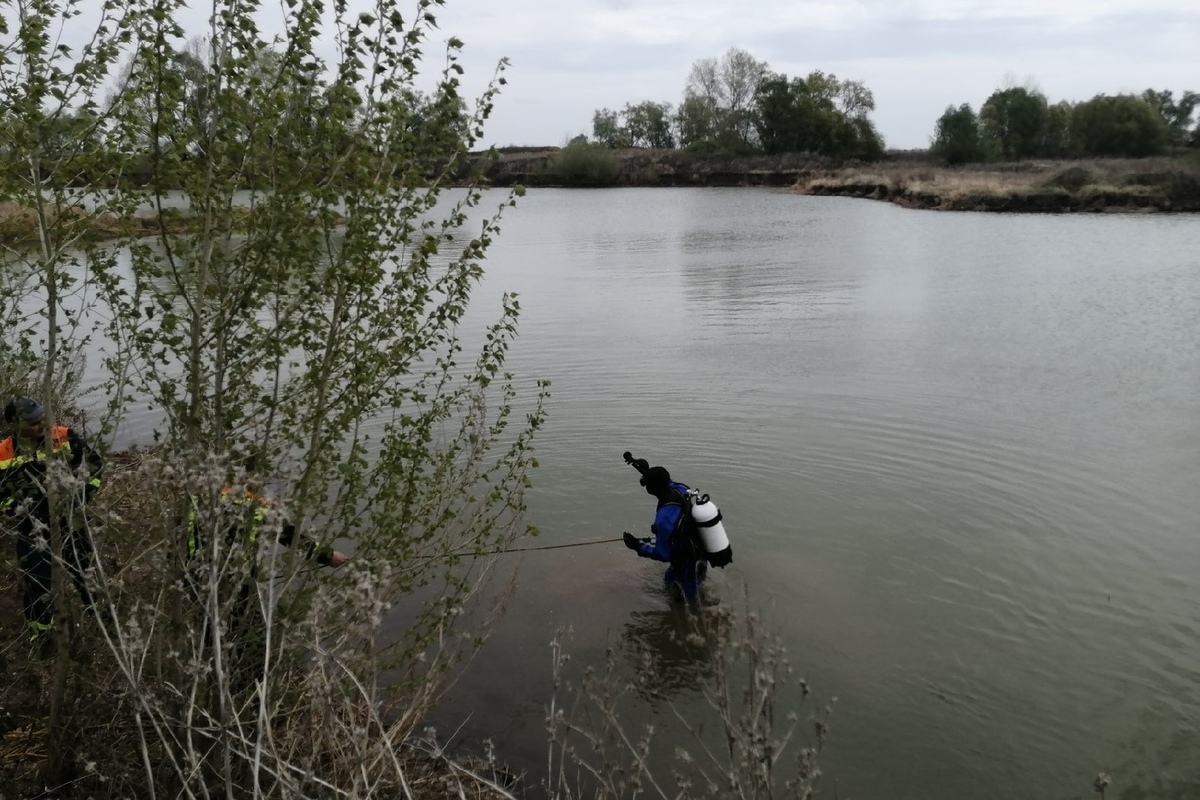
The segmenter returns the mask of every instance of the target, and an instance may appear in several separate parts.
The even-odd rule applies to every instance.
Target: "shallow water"
[[[1200,479],[1200,220],[1193,216],[1046,216],[916,212],[867,201],[796,196],[770,189],[533,190],[507,216],[464,330],[476,329],[499,313],[501,291],[521,293],[521,334],[508,362],[533,397],[536,378],[553,380],[548,426],[540,433],[529,519],[544,535],[529,545],[581,545],[511,557],[520,581],[499,628],[434,717],[440,733],[469,748],[487,737],[536,785],[546,759],[543,710],[551,692],[551,636],[569,626],[573,669],[600,665],[608,645],[629,673],[650,653],[659,664],[649,681],[661,697],[634,696],[628,719],[669,728],[664,696],[686,710],[698,702],[697,684],[712,670],[703,650],[674,642],[682,620],[660,587],[661,566],[635,557],[620,544],[584,545],[628,530],[646,533],[654,508],[620,455],[627,449],[712,495],[724,513],[736,556],[728,570],[714,570],[708,593],[723,607],[737,606],[744,585],[821,704],[836,696],[824,764],[826,793],[858,800],[972,800],[1089,798],[1097,771],[1112,775],[1111,798],[1200,797]],[[136,403],[116,436],[118,446],[148,439],[156,415]],[[93,352],[85,385],[104,379]]]
[[[733,603],[744,582],[819,697],[838,696],[825,760],[826,790],[854,798],[1090,798],[1096,772],[1109,772],[1121,797],[1141,797],[1158,782],[1200,796],[1200,615],[1195,574],[1200,555],[1200,258],[1194,245],[1200,222],[1187,216],[1030,216],[914,212],[868,201],[802,197],[764,189],[532,191],[506,219],[476,305],[486,313],[503,289],[521,293],[521,336],[509,363],[520,376],[553,380],[549,425],[541,436],[529,520],[544,532],[537,544],[584,542],[647,529],[653,507],[619,456],[626,448],[712,494],[725,514],[736,558],[709,586],[723,603]],[[608,641],[634,666],[641,647],[656,647],[667,663],[657,680],[686,706],[705,663],[668,640],[677,623],[658,582],[660,567],[613,544],[529,553],[506,618],[438,714],[438,727],[466,744],[491,735],[508,757],[537,776],[546,760],[542,716],[550,685],[549,639],[557,627],[570,625],[576,663],[599,663]],[[656,720],[664,709],[647,699],[633,715]]]

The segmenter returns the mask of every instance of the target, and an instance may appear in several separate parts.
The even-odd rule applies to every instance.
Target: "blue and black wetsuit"
[[[670,565],[664,575],[664,582],[668,589],[690,599],[697,597],[707,569],[704,551],[697,539],[694,524],[686,510],[686,497],[689,487],[678,482],[670,482],[668,492],[658,502],[651,530],[655,535],[654,541],[641,544],[637,550],[639,556],[665,562]]]

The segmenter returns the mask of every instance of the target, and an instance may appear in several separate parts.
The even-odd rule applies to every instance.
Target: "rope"
[[[461,557],[467,557],[548,550],[560,549],[621,542],[624,538],[613,538],[571,543],[486,551],[481,553],[470,552],[450,553],[442,555],[425,555],[416,557],[423,559]],[[321,571],[327,567],[308,567],[300,570],[296,574]],[[275,581],[282,580],[286,576],[276,576]]]
[[[442,555],[435,555],[419,556],[423,558],[437,558],[464,557],[547,550],[559,549],[622,542],[623,538],[615,538],[571,543],[507,549],[488,551],[480,553],[471,552],[453,553]]]

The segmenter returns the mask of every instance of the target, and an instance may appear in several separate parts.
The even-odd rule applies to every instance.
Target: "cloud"
[[[1032,77],[1051,99],[1083,100],[1100,92],[1140,91],[1148,87],[1200,90],[1200,2],[1193,0],[903,0],[662,0],[451,0],[436,9],[438,27],[425,43],[426,67],[431,74],[440,70],[445,40],[454,35],[467,43],[460,62],[467,70],[464,91],[478,96],[502,57],[511,58],[508,83],[497,102],[487,133],[495,143],[558,144],[568,135],[590,131],[593,111],[648,100],[678,104],[690,66],[699,59],[723,55],[731,46],[746,49],[773,69],[794,76],[817,69],[864,81],[876,94],[876,123],[890,144],[905,147],[924,146],[938,116],[947,105],[968,102],[977,107],[1011,72],[1021,80]],[[209,11],[199,7],[182,12],[189,31],[202,34]],[[268,35],[278,28],[278,10],[263,11],[260,25]],[[375,0],[348,0],[351,16],[374,7]],[[397,0],[403,15],[410,17],[416,0]]]
[[[777,71],[797,76],[818,69],[867,82],[877,100],[876,122],[890,144],[903,147],[925,146],[937,115],[948,105],[969,102],[977,107],[1010,73],[1023,80],[1030,76],[1053,99],[1083,100],[1100,92],[1138,91],[1151,85],[1184,90],[1186,81],[1200,82],[1200,5],[1193,0],[1040,0],[757,0],[754,5],[706,0],[605,0],[549,4],[527,0],[450,0],[471,29],[460,34],[481,55],[513,57],[512,86],[500,100],[494,130],[500,140],[536,142],[540,124],[551,144],[565,131],[588,132],[593,110],[648,99],[678,103],[688,71],[696,59],[719,56],[734,45],[747,50]],[[501,110],[509,100],[520,104],[522,114],[509,116]],[[475,18],[468,9],[486,7],[493,10]]]

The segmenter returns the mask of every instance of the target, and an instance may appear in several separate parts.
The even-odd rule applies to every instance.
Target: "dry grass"
[[[64,783],[43,795],[39,774],[50,755],[47,728],[55,658],[39,654],[28,642],[20,601],[20,579],[13,559],[0,559],[0,676],[6,686],[0,697],[0,797],[68,796],[112,797],[145,796],[145,773],[136,756],[141,745],[132,714],[138,705],[93,620],[81,617],[75,591],[69,593],[75,632],[69,636],[72,682],[68,701],[65,745],[70,755]],[[161,544],[142,522],[157,515],[159,499],[145,490],[146,465],[160,456],[153,450],[132,450],[108,455],[102,492],[94,499],[95,518],[107,520],[96,532],[97,557],[109,574],[109,588],[121,606],[134,604],[156,584],[150,552]],[[403,778],[387,796],[432,800],[450,797],[469,799],[511,798],[512,775],[494,759],[448,753],[429,741],[416,738],[395,744],[395,757]]]
[[[1200,210],[1200,163],[1194,159],[1165,157],[1149,159],[1100,159],[1061,161],[1035,161],[954,167],[896,162],[857,168],[825,170],[796,185],[795,191],[806,194],[854,196],[888,200],[913,207],[959,210],[1061,211],[1086,210]]]
[[[200,219],[170,208],[163,214],[120,216],[111,212],[93,213],[77,206],[60,206],[51,208],[47,216],[47,228],[54,232],[55,239],[74,238],[86,241],[106,240],[129,236],[144,237],[165,233],[175,235],[188,233],[196,229]],[[22,248],[34,245],[39,239],[39,225],[36,209],[10,202],[0,202],[0,247]],[[250,209],[234,208],[234,227],[247,226],[253,221]],[[335,217],[331,221],[334,226],[345,224],[345,218]]]
[[[133,215],[122,217],[110,212],[95,214],[77,206],[59,206],[50,208],[47,214],[47,228],[54,231],[56,238],[68,237],[94,241],[130,235],[147,236],[158,233],[162,225],[171,233],[185,233],[189,227],[188,219],[182,215],[167,215],[161,222],[158,216]],[[10,202],[0,202],[0,245],[12,247],[30,246],[39,240],[39,220],[35,209]]]

